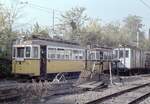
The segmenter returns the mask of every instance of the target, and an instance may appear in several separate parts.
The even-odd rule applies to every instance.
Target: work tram
[[[58,74],[62,74],[64,75],[66,79],[78,78],[80,74],[83,70],[91,70],[94,62],[100,62],[100,60],[107,60],[112,58],[112,49],[100,48],[92,48],[94,49],[85,48],[81,47],[78,43],[57,39],[45,38],[36,38],[38,37],[26,40],[13,44],[12,59],[12,73],[16,75],[26,75],[32,77],[45,77],[45,76],[51,79],[55,78]],[[107,68],[103,68],[104,70],[108,70]]]
[[[144,73],[145,67],[145,52],[142,50],[134,46],[126,45],[122,45],[118,47],[113,49],[114,59],[115,59],[119,60],[118,67],[117,67],[120,72],[131,72],[131,74],[134,73],[141,73],[143,71]]]

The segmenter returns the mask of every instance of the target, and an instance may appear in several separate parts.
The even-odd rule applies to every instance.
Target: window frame
[[[118,58],[119,56],[119,50],[114,50],[114,56],[115,54],[114,58]]]
[[[16,49],[16,58],[19,59],[24,59],[25,57],[25,47],[23,46],[17,46]],[[17,48],[24,48],[23,53],[24,51],[23,56],[24,57],[18,57],[18,52]]]
[[[31,48],[31,58],[34,59],[40,59],[40,45],[32,45]],[[37,47],[38,49],[38,57],[37,58],[33,57],[33,47]]]
[[[125,58],[129,58],[129,50],[125,50]],[[127,53],[128,53],[128,54],[127,55]]]
[[[47,46],[47,58],[48,60],[84,60],[85,59],[84,52],[85,52],[84,49],[75,48],[65,47],[52,46],[48,45],[50,46]],[[56,59],[51,59],[49,56],[49,52],[48,54],[49,50],[48,52],[49,48],[55,48],[57,52],[57,48],[58,49],[63,49],[64,52],[63,53],[64,56],[63,59],[59,58],[59,59],[57,57],[57,53],[56,51],[55,58]],[[77,50],[78,52],[81,51],[83,58],[81,59],[79,59],[79,56],[81,56],[80,53],[79,55],[78,53],[78,58],[76,59],[73,57],[77,55],[77,54],[73,54],[73,50]],[[67,55],[68,58],[66,58],[66,55]],[[65,53],[69,53],[67,54]],[[61,55],[61,54],[60,53],[60,55]]]
[[[85,53],[85,50],[83,49],[76,48],[72,48],[72,55],[72,60],[85,60],[85,55],[84,57]],[[73,51],[74,51],[78,51],[75,53]],[[82,57],[82,59],[79,58]],[[77,57],[77,58],[76,59],[76,57]]]
[[[119,50],[119,58],[124,58],[124,50]],[[122,56],[120,56],[120,54],[122,51]]]
[[[30,59],[31,57],[31,52],[32,48],[31,45],[25,45],[24,48],[24,58],[26,59]],[[30,57],[26,57],[26,48],[29,47],[30,47]]]

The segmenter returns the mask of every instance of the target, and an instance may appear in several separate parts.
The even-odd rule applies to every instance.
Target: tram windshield
[[[26,46],[24,47],[13,47],[13,51],[12,55],[14,55],[11,57],[16,58],[14,57],[19,58],[38,58],[39,50],[37,46],[32,46],[34,47],[30,46]],[[31,52],[31,50],[32,50],[32,51]]]
[[[17,47],[17,57],[19,58],[23,58],[24,56],[24,47]]]

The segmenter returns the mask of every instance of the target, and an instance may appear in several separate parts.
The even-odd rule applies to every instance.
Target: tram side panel
[[[84,67],[84,61],[72,61],[74,60],[69,61],[68,59],[68,61],[64,60],[66,61],[58,60],[51,60],[49,61],[48,59],[47,64],[47,74],[50,73],[56,73],[69,72],[67,73],[72,72],[81,72]]]
[[[50,45],[47,49],[47,74],[51,74],[56,73],[54,74],[61,73],[66,73],[75,75],[79,75],[81,71],[85,68],[85,50],[81,49],[72,48],[58,47],[60,48],[56,47],[50,47]]]
[[[89,71],[93,70],[99,73],[108,72],[109,68],[109,64],[108,60],[111,60],[113,54],[113,50],[112,49],[100,48],[95,48],[97,49],[92,49],[88,51],[87,56],[88,61],[86,62],[88,63],[87,66],[88,70],[91,70]],[[95,67],[94,65],[95,62]]]
[[[146,73],[150,73],[150,52],[148,51],[144,53],[144,64]]]
[[[30,59],[26,60],[26,59],[22,61],[13,60],[12,63],[12,73],[15,74],[25,75],[34,76],[39,76],[40,74],[40,69],[39,71],[40,67],[40,61],[38,60],[28,60]]]
[[[12,65],[12,73],[18,75],[24,75],[35,76],[39,76],[40,74],[40,56],[39,52],[40,48],[37,46],[25,45],[27,46],[22,45],[18,46],[18,45],[14,46],[13,45],[13,50]]]
[[[145,68],[144,65],[144,59],[145,61],[144,52],[142,50],[138,50],[132,49],[131,56],[132,56],[131,59],[131,63],[132,67],[130,67],[136,69],[136,68],[140,69],[144,69]]]

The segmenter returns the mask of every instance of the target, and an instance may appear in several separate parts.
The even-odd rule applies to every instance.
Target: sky
[[[53,8],[55,11],[55,21],[57,24],[60,14],[67,10],[71,9],[71,8],[80,6],[81,7],[85,7],[87,15],[93,18],[97,18],[101,19],[101,21],[105,23],[114,22],[119,22],[123,20],[126,17],[131,14],[134,15],[141,16],[143,21],[143,24],[145,24],[144,30],[147,32],[149,27],[150,27],[150,8],[146,7],[141,1],[141,0],[0,0],[0,4],[1,3],[5,5],[3,6],[10,7],[10,5],[15,5],[18,1],[21,2],[21,1],[26,2],[26,1],[29,3],[27,4],[20,4],[19,2],[19,5],[23,5],[24,7],[22,11],[24,16],[20,19],[20,23],[24,23],[29,25],[27,26],[30,26],[37,22],[43,26],[52,26]],[[150,0],[143,0],[145,2],[149,5],[150,5]],[[41,9],[41,7],[48,8],[50,9]]]

